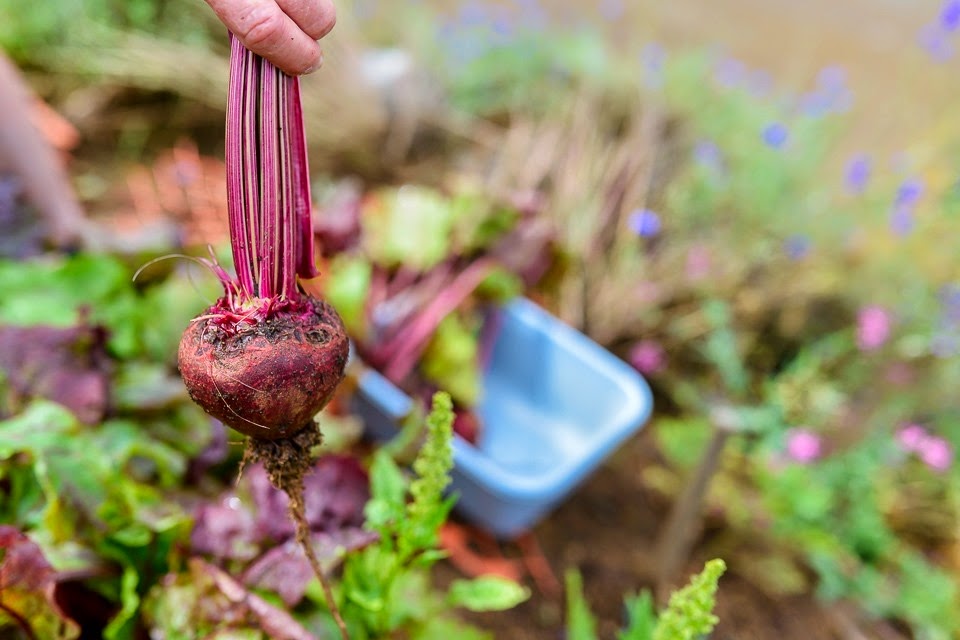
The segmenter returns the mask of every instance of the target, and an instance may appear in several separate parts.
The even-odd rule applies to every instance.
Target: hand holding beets
[[[261,56],[288,74],[299,75],[310,73],[318,69],[322,63],[322,51],[317,41],[327,35],[334,26],[336,19],[335,9],[332,0],[205,0],[228,29],[234,34],[247,49]]]

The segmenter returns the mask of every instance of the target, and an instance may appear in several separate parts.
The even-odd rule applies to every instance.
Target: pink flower
[[[820,458],[822,454],[822,440],[820,436],[809,429],[803,428],[796,428],[789,431],[787,435],[786,453],[789,459],[802,464],[808,464]]]
[[[938,436],[931,435],[924,427],[916,424],[908,424],[900,429],[897,433],[897,440],[905,451],[916,454],[922,462],[935,471],[942,472],[948,470],[952,463],[953,457],[953,450],[951,445],[944,439]]]
[[[887,342],[891,334],[892,320],[888,311],[882,307],[873,305],[865,307],[858,312],[857,323],[857,345],[863,351],[869,351],[877,349]]]
[[[953,450],[951,446],[947,441],[940,437],[934,436],[928,436],[920,442],[918,449],[918,453],[921,460],[930,468],[938,472],[944,472],[948,470],[951,465],[953,458]]]
[[[929,436],[928,432],[922,426],[915,424],[908,424],[900,429],[897,433],[897,439],[904,450],[914,453],[919,451],[921,445]]]
[[[640,340],[631,350],[629,354],[629,361],[637,370],[644,374],[653,374],[663,369],[666,364],[666,355],[661,345],[653,340]]]

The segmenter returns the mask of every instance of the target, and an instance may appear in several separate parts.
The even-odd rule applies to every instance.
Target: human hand
[[[229,30],[251,51],[263,57],[288,74],[295,75],[310,73],[319,68],[322,62],[322,52],[317,40],[328,34],[335,24],[335,10],[332,0],[205,0]]]

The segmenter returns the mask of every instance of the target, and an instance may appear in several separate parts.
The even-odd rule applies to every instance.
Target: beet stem
[[[311,278],[317,275],[314,259],[312,212],[305,135],[299,80],[286,74],[244,47],[231,34],[231,78],[228,98],[226,147],[228,202],[232,247],[242,303],[251,299],[298,298],[297,277]]]
[[[413,320],[408,328],[383,347],[384,352],[388,353],[390,358],[383,371],[386,378],[396,383],[400,382],[414,368],[421,353],[426,346],[431,336],[444,318],[455,310],[483,281],[497,265],[493,260],[484,258],[474,262],[462,272]]]
[[[291,142],[290,149],[294,180],[293,187],[297,227],[295,236],[296,270],[301,277],[309,279],[319,275],[314,261],[314,230],[312,216],[312,202],[309,175],[309,167],[299,77],[293,77],[291,91],[289,133]]]
[[[246,121],[244,117],[248,96],[255,93],[256,86],[250,82],[248,68],[254,61],[244,54],[243,45],[231,34],[231,58],[229,90],[226,117],[225,161],[226,169],[228,214],[235,266],[238,281],[242,291],[249,292],[254,289],[253,266],[250,262],[250,220],[246,217],[253,213],[248,203],[248,184],[246,178],[249,174],[248,160],[243,147],[247,136],[240,129]]]

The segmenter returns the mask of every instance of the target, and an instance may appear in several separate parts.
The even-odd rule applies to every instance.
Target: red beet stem
[[[299,296],[296,280],[297,276],[311,278],[317,275],[313,254],[313,236],[309,179],[299,80],[289,76],[247,49],[231,34],[231,76],[227,107],[226,148],[228,207],[233,254],[241,297],[247,299],[295,298]]]
[[[295,239],[297,262],[296,266],[297,274],[304,278],[315,278],[318,274],[314,258],[314,230],[312,216],[312,204],[305,131],[299,78],[294,77],[292,85],[292,98],[289,103],[290,115],[290,124],[291,153],[294,176],[294,197],[297,226]]]
[[[255,151],[245,153],[244,143],[256,135],[251,129],[250,118],[244,118],[244,114],[252,109],[249,103],[256,97],[259,77],[253,70],[258,60],[243,53],[247,50],[231,33],[231,56],[230,77],[226,121],[225,158],[227,186],[227,200],[231,242],[239,287],[246,296],[253,296],[256,289],[254,274],[256,267],[255,239],[258,235],[255,201],[256,186],[250,178],[256,175],[256,162]]]
[[[413,368],[422,352],[426,347],[430,337],[444,318],[451,313],[477,288],[497,265],[493,260],[484,258],[474,262],[456,277],[411,323],[409,327],[383,347],[383,351],[389,360],[384,368],[384,376],[398,384]]]

